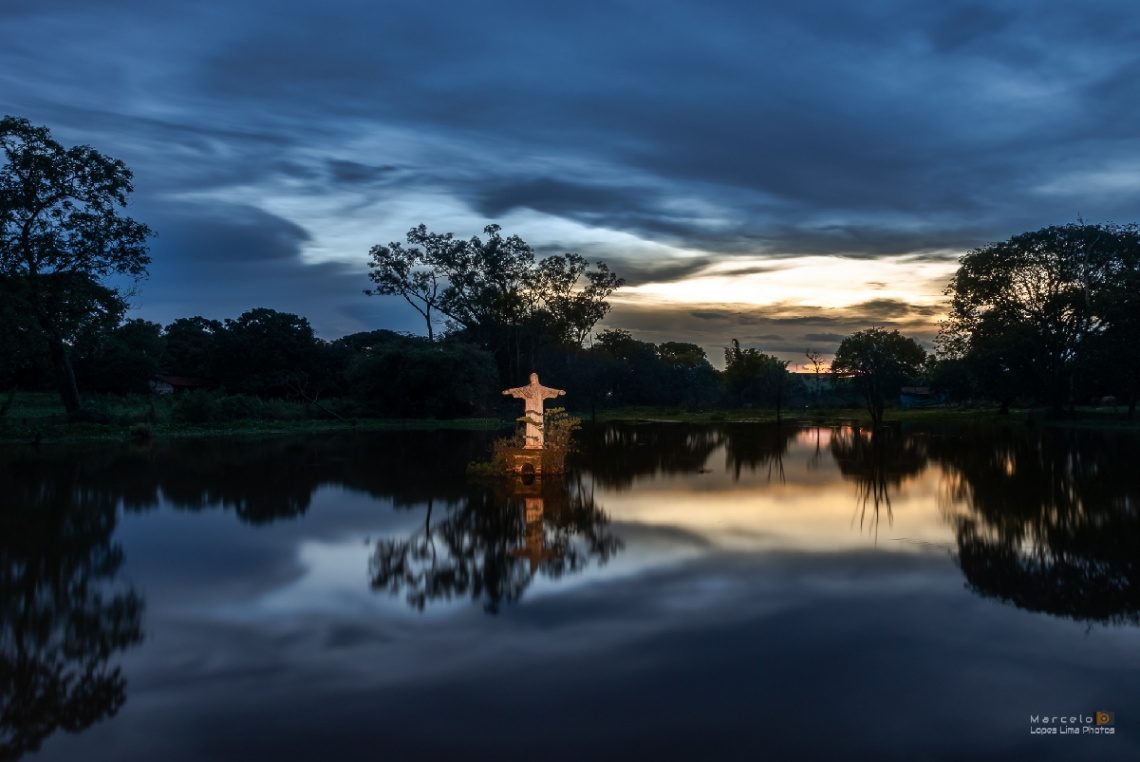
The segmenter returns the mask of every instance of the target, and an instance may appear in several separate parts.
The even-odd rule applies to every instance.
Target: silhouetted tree
[[[317,338],[306,318],[266,308],[257,308],[244,313],[235,320],[226,319],[222,333],[213,340],[214,352],[208,374],[222,383],[228,390],[277,395],[295,394],[298,388],[319,390],[330,382],[324,346]]]
[[[454,341],[430,342],[418,337],[396,337],[361,352],[352,360],[347,372],[350,393],[381,415],[416,418],[428,417],[451,418],[470,415],[487,409],[496,389],[498,375],[490,354],[472,345]]]
[[[532,371],[540,345],[549,342],[578,346],[610,309],[605,299],[624,282],[599,261],[592,270],[585,259],[576,254],[553,255],[538,262],[531,247],[518,236],[502,237],[496,224],[485,227],[486,239],[457,240],[451,233],[436,234],[422,225],[407,232],[407,247],[395,242],[371,249],[371,277],[378,287],[369,293],[403,296],[425,319],[432,339],[432,310],[444,315],[458,334],[493,353],[499,361],[502,378],[507,382]]]
[[[888,333],[884,328],[874,327],[854,333],[841,342],[832,365],[832,373],[854,384],[862,397],[874,425],[881,423],[886,400],[899,394],[901,388],[908,380],[920,375],[926,354],[925,350],[912,339],[902,336],[897,329]]]
[[[732,346],[725,349],[726,367],[722,375],[726,389],[741,404],[750,404],[754,402],[771,405],[776,410],[777,422],[781,420],[785,392],[790,383],[790,375],[787,370],[788,362],[760,352],[755,348],[741,349],[738,339],[731,339]]]
[[[133,319],[104,334],[80,344],[75,361],[75,374],[85,387],[97,392],[124,393],[145,393],[149,391],[148,380],[159,371],[164,352],[164,343],[161,325],[138,319]]]
[[[1066,401],[1075,405],[1076,374],[1088,341],[1106,328],[1105,316],[1111,312],[1106,292],[1121,281],[1121,262],[1136,262],[1140,236],[1136,226],[1081,224],[1048,227],[975,249],[964,255],[946,293],[951,297],[951,313],[940,334],[941,351],[948,357],[963,358],[975,373],[984,391],[1003,402],[1004,411],[1013,395],[1021,391],[1043,398],[1054,410],[1060,411]],[[1135,305],[1125,308],[1125,316],[1135,311]]]
[[[445,275],[440,263],[450,260],[453,256],[448,249],[465,247],[466,242],[454,239],[451,233],[440,235],[427,233],[425,225],[410,230],[407,237],[410,246],[406,248],[398,242],[392,242],[387,246],[377,245],[372,247],[369,254],[371,260],[369,276],[377,288],[365,290],[366,295],[399,295],[425,319],[429,342],[434,340],[432,312],[438,305],[440,282]]]
[[[199,377],[209,377],[215,354],[219,351],[218,339],[223,330],[223,325],[220,321],[207,319],[200,316],[177,319],[163,329],[164,355],[161,362],[162,370],[167,373],[178,376]]]
[[[47,346],[65,408],[71,417],[79,413],[80,401],[69,354],[69,325],[78,315],[103,308],[113,291],[97,284],[110,275],[140,280],[150,262],[145,241],[152,234],[147,226],[119,213],[132,189],[132,173],[121,161],[104,156],[89,146],[66,148],[51,138],[48,128],[34,126],[24,119],[9,116],[0,121],[0,144],[7,160],[0,170],[0,276],[19,281],[19,294]]]
[[[1140,390],[1140,239],[1134,226],[1113,230],[1113,253],[1104,282],[1091,296],[1092,311],[1101,319],[1100,330],[1093,331],[1089,337],[1087,351],[1082,352],[1080,367],[1087,375],[1099,380],[1107,391],[1127,400],[1129,421],[1134,418]]]

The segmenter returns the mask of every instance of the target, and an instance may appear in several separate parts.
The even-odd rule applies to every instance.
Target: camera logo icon
[[[1095,723],[1097,726],[1114,725],[1114,713],[1097,711],[1095,714]]]

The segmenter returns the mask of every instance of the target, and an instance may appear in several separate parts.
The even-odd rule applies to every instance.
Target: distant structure
[[[565,395],[566,391],[542,386],[536,373],[531,373],[529,385],[504,390],[502,394],[525,400],[525,414],[526,424],[524,449],[533,450],[544,450],[543,404],[545,400]]]
[[[195,377],[186,377],[166,375],[155,375],[148,382],[148,386],[153,393],[164,395],[179,392],[189,391],[194,389],[207,387],[211,385],[207,380]]]
[[[900,405],[902,409],[906,410],[936,406],[945,402],[946,394],[935,395],[928,387],[902,387],[900,395]]]

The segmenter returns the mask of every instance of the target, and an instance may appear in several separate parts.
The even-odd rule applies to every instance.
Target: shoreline
[[[245,419],[199,423],[178,422],[152,423],[142,421],[123,423],[67,422],[56,420],[51,418],[10,416],[0,419],[0,444],[28,444],[82,441],[143,441],[181,438],[246,436],[271,437],[311,433],[359,431],[456,429],[475,430],[510,429],[517,421],[497,418],[408,419],[362,418],[342,421],[314,419],[295,420]],[[1044,408],[1020,408],[1003,415],[994,408],[946,408],[887,412],[883,424],[978,425],[996,425],[1091,430],[1140,431],[1140,420],[1127,421],[1126,412],[1100,408],[1078,408],[1076,417],[1050,417]],[[631,407],[598,411],[596,422],[646,423],[721,424],[776,424],[775,410],[750,408],[689,410],[666,408]],[[826,408],[813,410],[784,411],[781,423],[788,426],[869,426],[871,417],[863,410]],[[571,412],[585,423],[591,422],[589,412]]]

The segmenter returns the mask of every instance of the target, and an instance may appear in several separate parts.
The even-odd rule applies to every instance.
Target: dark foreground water
[[[1140,463],[1136,437],[1012,428],[1002,431],[884,431],[663,425],[615,426],[589,431],[565,481],[480,487],[465,481],[466,461],[485,457],[491,434],[466,432],[402,432],[262,440],[0,449],[0,760],[585,759],[1140,759]]]

